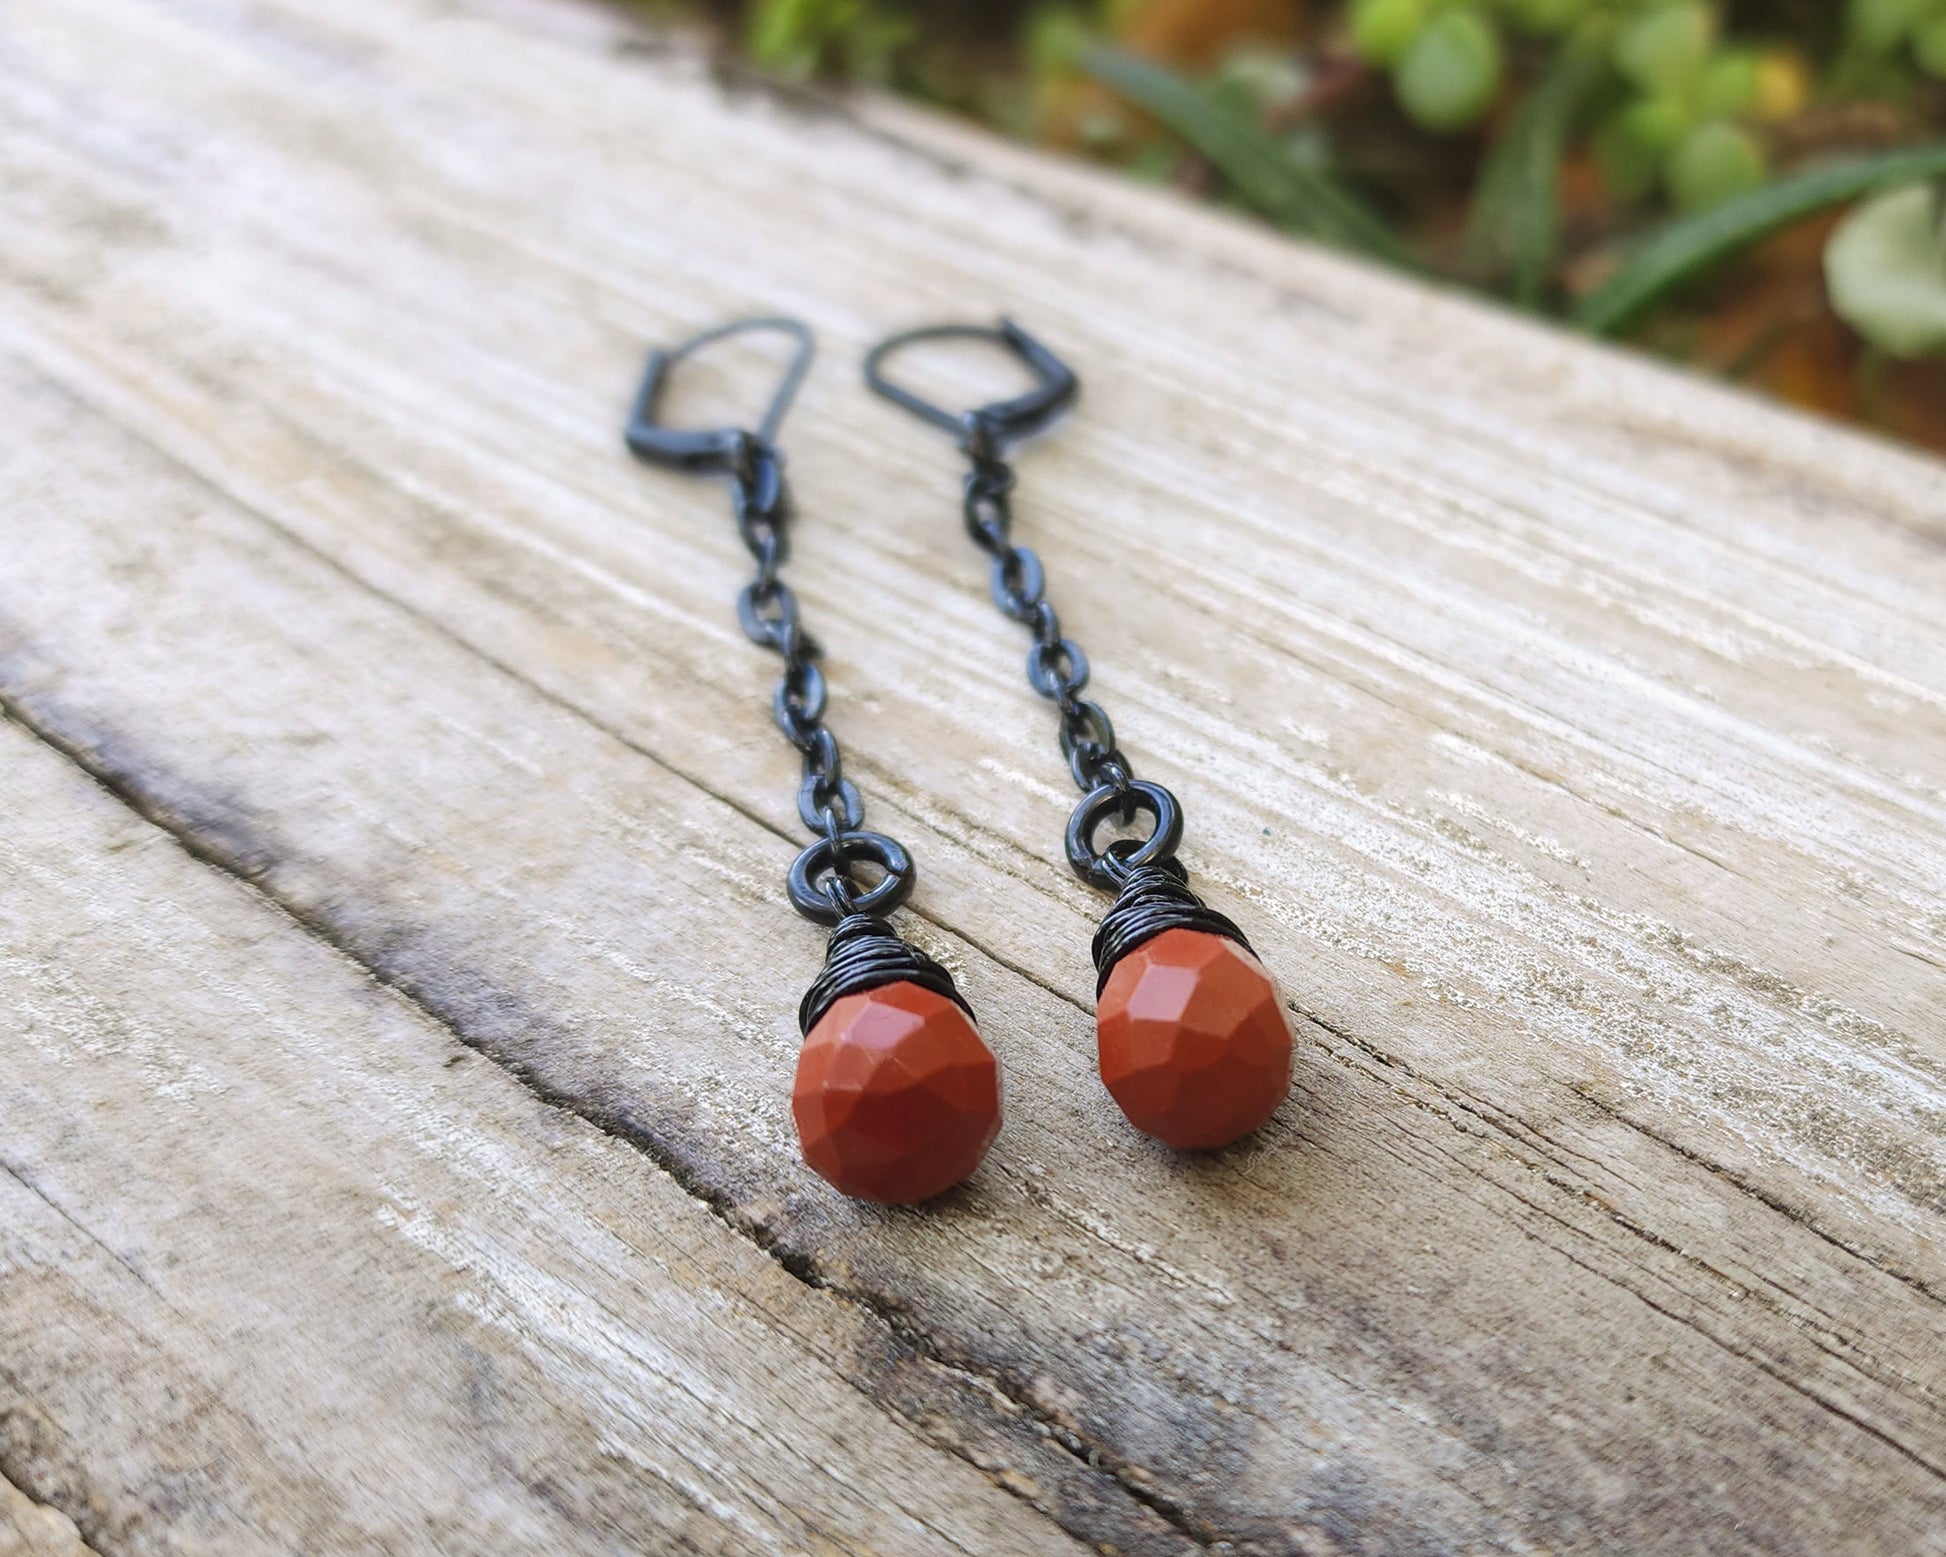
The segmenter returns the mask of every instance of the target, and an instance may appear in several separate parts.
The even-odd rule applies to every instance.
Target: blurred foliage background
[[[1946,448],[1946,0],[984,0],[651,0],[714,30],[719,46],[776,75],[872,83],[968,114],[1010,135],[1098,160],[1384,262],[1458,283],[1594,333],[1623,336],[1694,367],[1936,449]]]

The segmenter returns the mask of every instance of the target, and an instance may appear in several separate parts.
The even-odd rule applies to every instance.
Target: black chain
[[[910,855],[891,838],[863,830],[864,806],[858,787],[844,775],[841,748],[825,719],[827,684],[817,663],[821,648],[802,626],[798,600],[778,571],[787,556],[790,504],[779,451],[763,437],[739,432],[728,446],[727,465],[733,484],[733,511],[740,535],[758,568],[738,596],[737,617],[749,640],[778,654],[784,665],[773,699],[774,722],[801,755],[803,769],[796,802],[800,820],[818,838],[794,863],[787,882],[794,907],[816,922],[834,924],[858,914],[877,916],[890,912],[909,896],[916,876]],[[864,889],[855,878],[857,865],[874,862],[884,874],[879,883]]]
[[[775,432],[811,357],[809,330],[793,320],[743,320],[711,331],[677,348],[653,352],[625,432],[630,448],[642,459],[692,472],[727,474],[732,482],[734,518],[757,571],[737,597],[737,619],[749,640],[778,654],[784,667],[773,698],[773,719],[803,759],[797,802],[799,818],[816,839],[795,861],[788,875],[789,898],[800,914],[832,926],[856,914],[884,915],[908,898],[916,878],[910,855],[893,839],[863,830],[863,802],[857,787],[844,774],[839,742],[824,721],[828,687],[818,664],[820,648],[803,626],[797,597],[779,574],[787,554],[791,506]],[[753,330],[780,330],[796,338],[800,346],[757,433],[731,428],[691,430],[665,427],[656,416],[657,403],[672,368],[695,350],[735,333]],[[857,881],[856,868],[865,862],[878,865],[883,878],[866,888]]]
[[[789,501],[777,449],[757,437],[742,433],[729,453],[734,515],[740,535],[758,568],[742,590],[737,603],[738,619],[749,640],[780,655],[784,667],[772,701],[776,725],[802,756],[803,774],[798,793],[798,811],[805,826],[835,846],[844,834],[858,830],[863,820],[862,799],[855,785],[843,776],[840,745],[824,719],[827,697],[825,679],[818,665],[819,645],[803,628],[798,600],[778,571],[788,554]],[[838,871],[833,882],[834,900],[848,913],[849,872]]]
[[[1039,431],[1074,402],[1080,386],[1071,368],[1018,326],[1004,319],[995,327],[949,323],[905,331],[881,342],[867,354],[863,374],[871,390],[957,438],[971,465],[964,482],[964,519],[968,533],[992,560],[991,593],[1000,610],[1034,634],[1026,666],[1030,685],[1059,709],[1061,747],[1083,799],[1071,816],[1066,837],[1067,858],[1079,876],[1106,890],[1121,890],[1144,868],[1170,863],[1182,837],[1182,812],[1174,796],[1160,785],[1137,780],[1104,709],[1082,695],[1089,679],[1089,662],[1077,643],[1063,634],[1058,615],[1046,597],[1044,569],[1034,552],[1013,542],[1011,500],[1016,474],[1003,456],[1007,444]],[[883,365],[891,355],[917,343],[950,339],[990,342],[1012,353],[1032,371],[1036,383],[1025,393],[960,415],[887,378]],[[1097,850],[1094,836],[1111,816],[1125,827],[1141,813],[1155,823],[1147,839],[1121,838]]]
[[[1076,784],[1085,794],[1106,787],[1127,798],[1135,778],[1129,760],[1117,747],[1113,726],[1101,705],[1080,695],[1089,681],[1089,661],[1077,643],[1063,635],[1059,616],[1045,594],[1045,572],[1035,552],[1011,541],[1011,495],[1017,477],[1001,454],[1001,430],[980,411],[965,417],[962,444],[972,463],[964,482],[964,519],[969,536],[992,558],[991,592],[998,609],[1033,632],[1035,640],[1027,658],[1027,677],[1034,690],[1055,704],[1060,714],[1060,744]],[[1132,815],[1132,807],[1124,806],[1124,822]]]

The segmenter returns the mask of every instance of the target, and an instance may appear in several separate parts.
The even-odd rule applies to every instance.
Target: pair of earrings
[[[892,838],[863,828],[864,806],[824,717],[828,689],[794,594],[781,578],[791,507],[776,435],[814,355],[810,330],[791,318],[743,319],[651,356],[625,431],[629,448],[646,462],[730,479],[735,521],[757,569],[736,602],[745,635],[783,660],[773,718],[804,760],[797,810],[814,839],[787,872],[788,899],[801,915],[832,930],[824,965],[798,1008],[804,1038],[792,1103],[805,1162],[846,1195],[884,1203],[917,1203],[959,1183],[977,1167],[1000,1129],[998,1068],[949,972],[897,934],[887,917],[911,895],[917,877],[910,853]],[[1270,979],[1235,923],[1201,903],[1176,857],[1184,826],[1180,804],[1165,787],[1135,778],[1105,711],[1082,695],[1090,667],[1047,600],[1040,559],[1011,540],[1009,445],[1041,430],[1074,402],[1080,386],[1072,370],[1027,333],[1005,320],[996,327],[944,324],[893,336],[865,357],[868,387],[954,437],[970,462],[962,493],[966,530],[990,559],[994,604],[1034,634],[1026,671],[1032,687],[1059,708],[1061,748],[1083,797],[1066,826],[1066,858],[1084,880],[1116,895],[1094,938],[1100,1076],[1135,1127],[1179,1149],[1223,1147],[1263,1125],[1289,1091],[1292,1033]],[[674,366],[707,345],[749,331],[781,332],[795,343],[794,355],[758,428],[679,429],[659,422],[658,405]],[[1035,378],[1029,392],[957,416],[885,378],[885,360],[901,347],[947,338],[992,342],[1017,356]],[[1131,826],[1139,814],[1151,821],[1148,837],[1096,844],[1105,823]],[[863,885],[858,867],[870,865],[878,879]]]

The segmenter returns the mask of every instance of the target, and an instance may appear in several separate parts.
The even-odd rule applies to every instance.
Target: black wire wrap
[[[1093,959],[1098,971],[1098,999],[1118,961],[1144,943],[1170,929],[1190,929],[1225,937],[1255,954],[1243,932],[1227,917],[1207,907],[1186,884],[1186,871],[1174,858],[1130,870],[1114,902],[1103,919],[1092,942]]]
[[[799,1008],[800,1028],[806,1035],[838,999],[895,983],[910,982],[951,999],[973,1020],[973,1011],[959,993],[948,970],[915,947],[899,938],[886,920],[867,914],[851,914],[840,921],[832,932],[823,968],[804,996]]]

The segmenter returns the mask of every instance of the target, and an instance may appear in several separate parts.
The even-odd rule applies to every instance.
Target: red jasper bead
[[[792,1101],[805,1162],[845,1195],[877,1202],[907,1204],[927,1199],[962,1181],[979,1165],[1001,1126],[997,1064],[964,1009],[949,998],[911,982],[899,982],[837,999],[810,1030],[800,1055]]]
[[[1268,974],[1252,953],[1234,941],[1205,931],[1177,927],[1143,942],[1114,965],[1098,1002],[1099,1061],[1103,1082],[1135,1127],[1177,1148],[1214,1148],[1227,1145],[1263,1125],[1286,1096],[1291,1076],[1292,1030]]]

